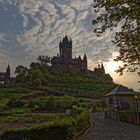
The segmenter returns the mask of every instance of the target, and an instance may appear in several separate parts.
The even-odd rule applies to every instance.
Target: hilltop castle
[[[0,72],[0,85],[5,85],[10,83],[10,66],[8,64],[6,71],[4,72]]]
[[[72,57],[72,42],[71,38],[70,41],[66,35],[61,42],[60,40],[59,47],[59,54],[56,55],[58,56],[54,56],[51,61],[52,65],[52,70],[55,74],[66,73],[78,73],[84,75],[90,76],[91,77],[95,77],[102,80],[109,81],[113,81],[112,77],[108,74],[105,74],[105,70],[103,64],[100,66],[99,64],[98,68],[95,68],[94,71],[88,70],[88,66],[87,57],[85,53],[83,58],[81,58],[81,56],[73,58]]]
[[[71,73],[76,73],[85,72],[87,69],[87,58],[85,54],[83,58],[83,60],[80,56],[77,58],[72,58],[72,42],[71,38],[70,41],[66,35],[61,42],[60,40],[59,47],[59,53],[58,55],[53,57],[52,60],[52,66],[53,72],[58,73],[68,72]]]

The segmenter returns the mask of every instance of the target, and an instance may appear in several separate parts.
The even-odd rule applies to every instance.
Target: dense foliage
[[[96,28],[95,31],[97,34],[99,36],[108,29],[112,29],[118,27],[120,28],[121,27],[120,31],[116,32],[115,39],[113,42],[118,46],[120,47],[120,54],[116,60],[117,61],[121,60],[122,61],[124,62],[124,66],[120,68],[117,72],[120,72],[120,74],[123,74],[123,70],[126,69],[129,71],[133,72],[137,70],[139,75],[140,75],[140,1],[138,0],[94,0],[94,7],[96,12],[99,12],[99,16],[95,19],[93,20],[93,24],[96,25],[100,25],[99,28]]]
[[[47,75],[48,72],[50,68],[50,57],[46,56],[40,56],[37,58],[37,62],[31,62],[30,67],[28,68],[24,66],[18,65],[20,66],[17,66],[15,71],[16,77],[16,82],[21,83],[22,83],[26,84],[35,88],[35,87],[39,87],[43,85],[41,84],[46,84],[45,75]]]

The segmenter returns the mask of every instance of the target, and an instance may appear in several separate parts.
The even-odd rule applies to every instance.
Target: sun
[[[115,73],[115,72],[119,67],[119,66],[123,65],[119,62],[116,62],[112,60],[111,60],[107,62],[105,68],[106,66],[106,71],[109,73]]]

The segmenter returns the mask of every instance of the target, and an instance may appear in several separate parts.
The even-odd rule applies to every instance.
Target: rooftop
[[[119,95],[129,95],[133,96],[135,93],[135,92],[129,89],[128,88],[121,85],[119,85],[109,93],[106,95],[105,96]]]

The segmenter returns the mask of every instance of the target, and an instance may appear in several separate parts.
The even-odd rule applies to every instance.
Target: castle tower
[[[72,42],[71,38],[69,42],[69,40],[67,36],[67,35],[62,39],[64,40],[60,41],[59,45],[60,57],[62,57],[66,59],[72,59]]]
[[[10,72],[11,74],[10,69],[10,65],[8,64],[5,75],[5,84],[9,84],[10,82]]]
[[[10,77],[10,68],[9,63],[6,70],[6,74],[9,79]]]
[[[85,69],[86,71],[88,66],[87,65],[87,57],[85,53],[83,59],[85,65]]]
[[[105,70],[102,62],[101,66],[101,70],[103,75],[105,75]]]

